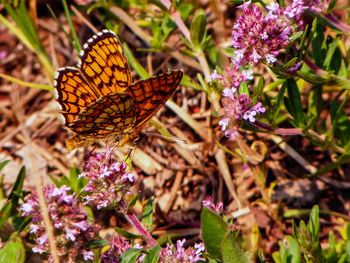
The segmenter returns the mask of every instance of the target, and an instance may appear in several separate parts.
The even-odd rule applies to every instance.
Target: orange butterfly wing
[[[61,112],[65,119],[66,126],[73,123],[76,118],[80,114],[81,110],[88,106],[91,103],[97,100],[98,96],[91,87],[82,76],[79,70],[75,68],[64,68],[57,71],[54,83],[56,93],[56,97],[61,107],[62,112]]]
[[[137,133],[141,130],[145,123],[149,121],[158,111],[166,102],[173,94],[178,86],[181,80],[183,75],[183,71],[174,71],[169,73],[163,74],[153,77],[149,79],[139,81],[130,86],[126,91],[134,100],[134,104],[136,120],[135,133]]]
[[[61,107],[67,125],[76,135],[66,140],[67,148],[72,149],[101,140],[118,142],[122,145],[136,138],[144,125],[172,95],[182,79],[183,71],[175,71],[140,81],[132,85],[129,67],[119,39],[113,32],[104,30],[88,40],[81,53],[78,68],[66,68],[58,70],[54,83],[57,94],[57,100]]]
[[[117,36],[112,31],[104,30],[88,40],[84,45],[80,55],[80,62],[79,60],[78,65],[88,82],[98,90],[103,95],[107,95],[111,93],[117,93],[125,91],[131,84],[131,78],[129,66],[121,44]]]
[[[132,98],[128,94],[122,93],[112,93],[97,100],[82,110],[76,120],[69,127],[78,133],[84,135],[93,136],[97,136],[97,138],[106,137],[112,134],[117,134],[126,133],[134,128],[136,119],[134,109],[134,103]]]
[[[80,54],[80,60],[78,64],[78,68],[69,67],[58,70],[56,74],[54,84],[57,95],[57,101],[61,106],[63,115],[68,126],[72,123],[79,114],[81,110],[100,97],[113,93],[123,92],[131,83],[131,77],[128,63],[120,42],[117,36],[112,31],[104,30],[88,40]]]

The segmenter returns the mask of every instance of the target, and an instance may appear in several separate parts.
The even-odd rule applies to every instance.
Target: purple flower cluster
[[[261,8],[253,4],[249,1],[240,6],[245,14],[239,17],[233,27],[232,36],[232,42],[235,56],[232,61],[235,67],[245,66],[249,64],[256,65],[259,61],[263,61],[268,64],[272,65],[277,61],[277,57],[286,47],[289,42],[291,35],[294,31],[293,25],[290,19],[292,15],[295,16],[299,15],[304,10],[296,8],[288,11],[288,18],[285,12],[277,3],[271,2],[271,4],[266,7],[268,9],[268,13],[264,14]]]
[[[96,238],[99,230],[99,225],[92,224],[88,221],[88,217],[85,210],[79,206],[77,201],[72,195],[68,194],[70,188],[64,185],[58,188],[53,185],[44,187],[43,192],[48,208],[50,219],[55,230],[54,232],[58,255],[64,261],[71,262],[93,260],[93,252],[86,249],[84,246],[89,240]],[[26,196],[25,201],[21,206],[19,210],[22,212],[22,216],[32,216],[32,222],[29,227],[31,234],[35,235],[35,241],[37,245],[33,247],[33,252],[42,254],[49,252],[49,248],[48,237],[46,233],[42,214],[41,213],[37,193]],[[48,260],[52,261],[51,256]]]
[[[205,248],[203,243],[195,244],[194,247],[190,247],[186,249],[183,246],[186,240],[185,239],[181,240],[176,241],[176,249],[173,244],[169,245],[167,243],[167,247],[162,249],[159,255],[159,261],[157,262],[164,263],[172,262],[177,263],[185,263],[183,262],[189,263],[201,261],[205,260],[201,257],[201,255]]]
[[[87,162],[86,171],[81,174],[80,177],[85,177],[90,180],[85,188],[85,191],[90,194],[85,197],[86,201],[85,204],[93,204],[99,209],[108,207],[109,208],[118,208],[118,205],[124,196],[130,192],[130,188],[135,180],[135,175],[127,171],[127,164],[123,162],[113,162],[110,157],[110,152],[106,151],[105,155],[99,154],[90,155]]]
[[[245,70],[239,71],[239,69],[234,67],[228,67],[223,75],[218,74],[215,69],[211,76],[212,80],[216,80],[224,87],[223,94],[222,105],[223,103],[223,112],[224,118],[219,121],[219,125],[222,127],[222,131],[225,131],[225,136],[229,137],[230,140],[234,140],[235,136],[238,136],[237,129],[237,120],[241,119],[245,120],[249,120],[251,123],[255,122],[255,116],[258,114],[264,113],[265,109],[260,102],[254,105],[253,106],[252,101],[246,94],[238,92],[240,86],[242,82],[252,80],[253,78],[252,73],[254,72],[251,70]]]
[[[106,263],[118,263],[120,259],[120,256],[126,251],[132,248],[137,248],[142,249],[142,246],[141,246],[137,244],[132,247],[129,242],[122,237],[122,236],[118,235],[110,240],[110,247],[106,252],[101,255],[101,262]],[[138,258],[136,262],[143,262],[144,258],[143,254],[140,258]]]
[[[225,135],[231,139],[229,140],[234,140],[234,137],[237,136],[237,129],[235,126],[235,120],[241,119],[248,120],[253,123],[255,120],[255,116],[258,114],[264,113],[265,109],[260,102],[259,102],[252,106],[252,99],[248,98],[246,94],[239,94],[235,88],[225,88],[223,92],[223,97],[222,102],[224,110],[224,118],[219,121],[219,125],[221,126],[223,131],[225,131]]]
[[[260,101],[253,106],[252,101],[245,93],[239,93],[239,87],[242,82],[252,80],[253,78],[252,73],[254,72],[251,70],[244,70],[240,71],[238,68],[232,67],[228,67],[223,75],[218,74],[215,69],[211,76],[212,80],[216,80],[224,87],[223,94],[222,105],[223,103],[223,111],[224,118],[219,121],[219,125],[222,127],[222,131],[225,131],[225,136],[229,137],[230,140],[234,140],[234,137],[238,135],[237,130],[237,120],[241,119],[250,121],[251,123],[255,122],[255,116],[258,114],[264,113],[265,110]]]
[[[243,82],[252,80],[252,70],[240,70],[250,65],[256,65],[261,61],[270,65],[274,65],[278,63],[278,57],[285,49],[289,43],[291,36],[295,31],[295,23],[307,7],[302,0],[294,0],[290,6],[285,9],[281,8],[277,3],[272,2],[265,8],[269,11],[264,13],[263,9],[251,3],[251,1],[246,2],[239,7],[242,9],[243,15],[239,17],[233,26],[232,35],[232,42],[234,50],[234,56],[231,60],[232,65],[225,70],[222,75],[218,74],[215,70],[211,76],[211,80],[216,80],[224,87],[222,103],[224,108],[223,113],[224,117],[220,120],[219,124],[227,137],[232,141],[238,134],[238,120],[245,120],[254,123],[257,115],[266,112],[260,101],[254,105],[247,92],[244,93],[239,89]]]
[[[218,213],[221,213],[223,209],[223,204],[224,203],[220,202],[216,204],[213,201],[211,197],[212,196],[207,196],[203,202],[202,201],[203,206],[214,211]]]

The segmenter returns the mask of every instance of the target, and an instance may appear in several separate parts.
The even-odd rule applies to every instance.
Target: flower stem
[[[147,243],[148,244],[152,246],[155,246],[159,244],[157,242],[149,233],[141,224],[135,215],[135,214],[126,211],[127,206],[126,205],[126,204],[122,199],[121,203],[121,207],[125,214],[126,219],[128,220],[130,224],[134,226],[138,231],[141,236],[143,236]]]

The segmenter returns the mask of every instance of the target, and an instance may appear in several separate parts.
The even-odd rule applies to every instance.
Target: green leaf
[[[180,34],[180,38],[182,41],[186,46],[188,49],[187,49],[182,50],[183,53],[188,54],[193,57],[194,55],[194,53],[192,51],[188,50],[189,49],[192,49],[193,47],[191,43],[184,37],[181,35]]]
[[[202,238],[205,244],[206,250],[211,257],[221,260],[223,255],[222,256],[221,245],[226,237],[231,233],[230,229],[226,222],[218,215],[214,212],[204,207],[201,214],[201,222]]]
[[[347,101],[348,101],[348,95],[347,93],[341,104],[339,105],[334,99],[331,103],[331,108],[330,112],[331,114],[332,128],[330,132],[329,131],[329,136],[335,134],[336,137],[340,139],[343,144],[345,144],[349,142],[350,136],[350,122],[347,116],[344,111],[345,106]]]
[[[79,173],[80,175],[80,170],[76,167],[72,167],[70,168],[69,179],[69,186],[71,187],[74,192],[78,193],[78,191],[80,192],[78,188],[78,183],[79,185],[78,178]]]
[[[24,166],[23,165],[18,174],[15,182],[8,198],[8,200],[11,200],[12,206],[12,213],[15,214],[17,213],[17,209],[19,200],[22,194],[24,180],[25,178],[26,170]]]
[[[183,77],[181,81],[181,85],[184,86],[191,88],[198,91],[203,91],[203,89],[201,85],[196,82],[192,82],[190,77],[187,75],[183,75]]]
[[[288,255],[288,262],[291,263],[300,263],[301,261],[301,257],[300,248],[298,243],[293,237],[288,235],[288,236],[285,237],[285,241],[286,240],[288,244],[286,247],[286,248]]]
[[[176,27],[176,23],[174,21],[173,22],[169,16],[165,16],[162,22],[161,26],[162,34],[161,43],[165,42],[170,34]]]
[[[136,203],[138,199],[139,195],[140,194],[135,194],[137,195],[134,195],[132,199],[129,203],[127,207],[127,211],[129,211]]]
[[[148,230],[151,231],[153,223],[153,214],[155,203],[153,199],[151,198],[150,198],[147,203],[144,209],[142,216],[142,222],[146,227],[147,225]]]
[[[20,233],[22,231],[30,224],[32,223],[32,218],[28,216],[29,217],[23,217],[15,216],[13,219],[13,225],[14,229]]]
[[[284,95],[286,88],[287,85],[284,83],[281,88],[276,98],[275,106],[274,109],[274,113],[272,123],[275,124],[280,111],[282,99],[284,96]]]
[[[221,249],[223,261],[225,263],[244,263],[248,262],[248,261],[244,253],[240,248],[238,243],[233,237],[231,233],[228,233],[222,244]]]
[[[159,252],[161,251],[161,247],[159,246],[155,246],[150,249],[149,250],[145,257],[143,262],[146,263],[157,263],[159,259]]]
[[[337,262],[338,256],[337,257],[336,246],[336,242],[333,231],[331,231],[329,235],[329,238],[328,242],[329,246],[326,253],[326,262],[331,262],[329,263],[336,262]]]
[[[312,37],[308,37],[308,35],[312,35],[312,32],[309,33],[309,25],[307,24],[302,32],[303,33],[299,44],[300,46],[300,47],[297,53],[298,60],[300,61],[303,57],[307,51],[309,47],[310,46],[312,41]],[[308,42],[305,41],[308,39]]]
[[[263,93],[264,83],[265,85],[264,78],[262,77],[260,77],[258,81],[258,83],[253,95],[252,101],[252,105],[255,105],[258,97]]]
[[[288,44],[288,47],[291,43],[292,44],[302,36],[303,36],[304,32],[305,31],[299,31],[295,33],[291,36],[290,36]]]
[[[276,251],[272,253],[272,257],[275,263],[281,263],[280,256],[281,258],[281,256],[279,251]]]
[[[192,3],[188,3],[181,1],[179,6],[178,9],[182,19],[185,20],[189,17],[189,16],[194,10],[194,5]]]
[[[334,7],[336,6],[337,0],[330,0],[328,4],[326,14],[329,14],[330,12],[333,8]]]
[[[247,83],[248,82],[244,81],[240,83],[239,90],[239,94],[244,94],[248,97],[246,98],[249,98],[250,94]]]
[[[116,232],[123,236],[127,239],[132,240],[142,238],[142,236],[138,235],[136,235],[125,230],[120,228],[116,228],[116,230],[115,228]]]
[[[291,59],[284,65],[283,66],[281,70],[286,70],[294,66],[298,61],[298,57],[295,57]]]
[[[324,27],[316,21],[318,20],[316,18],[313,23],[312,32],[313,34],[311,43],[312,47],[311,52],[317,66],[322,67],[325,56],[327,49],[327,48],[324,41]]]
[[[203,9],[198,9],[192,21],[190,28],[190,34],[192,43],[194,47],[200,47],[198,46],[202,43],[206,30],[206,18],[205,13]]]
[[[311,233],[313,242],[317,242],[319,239],[319,208],[316,204],[312,209],[310,215],[309,225],[309,229]]]
[[[70,13],[70,7],[69,9],[66,0],[62,0],[63,8],[64,6],[65,15],[69,25],[71,32],[72,32],[73,42],[72,42],[74,47],[78,53],[81,49],[81,46],[79,40],[79,39],[75,30]]]
[[[317,120],[319,119],[322,108],[323,103],[322,94],[322,85],[316,85],[311,89],[309,99],[309,104],[308,111],[309,115],[312,115],[316,117],[316,121]]]
[[[298,87],[294,78],[290,78],[283,84],[287,86],[288,98],[288,108],[289,112],[293,117],[297,126],[299,127],[303,127],[305,123],[304,116],[300,94],[298,88]]]
[[[97,239],[95,240],[90,240],[85,244],[85,248],[86,247],[91,249],[104,247],[108,245],[109,244],[108,240],[101,239]]]
[[[169,240],[181,238],[180,234],[176,233],[172,233],[170,232],[166,234],[164,234],[159,236],[156,240],[159,245],[163,245],[167,243],[168,242],[169,244]]]
[[[343,262],[347,262],[346,263],[350,261],[350,241],[348,240],[346,240],[344,246],[346,256],[346,260],[342,261],[339,261],[343,263]]]
[[[341,56],[342,57],[340,52],[338,46],[340,40],[340,36],[338,36],[334,39],[333,39],[331,43],[327,45],[327,52],[325,58],[323,62],[323,68],[328,71],[330,70],[334,70],[335,74],[337,74],[339,70],[342,58],[341,60]]]
[[[316,19],[313,20],[317,19],[320,24],[330,27],[332,30],[341,32],[343,31],[339,28],[328,19],[325,17],[318,14],[311,12],[308,8],[307,10],[306,8],[305,13],[310,15]]]
[[[139,76],[144,79],[150,78],[150,76],[149,74],[144,68],[135,58],[132,52],[126,43],[124,41],[123,46],[124,50],[128,61],[130,66],[137,72]]]
[[[6,161],[2,161],[0,164],[0,171],[11,161],[9,160],[4,160]]]
[[[20,263],[25,262],[25,250],[22,241],[17,235],[18,234],[13,234],[10,239],[10,240],[4,247],[0,249],[0,262],[13,262]]]
[[[120,257],[119,262],[122,263],[135,263],[138,257],[141,255],[142,249],[141,249],[132,248],[124,252],[122,256]]]
[[[12,204],[10,203],[5,204],[1,209],[0,212],[1,215],[0,218],[0,228],[1,230],[3,225],[9,217],[11,217]]]
[[[69,173],[69,177],[68,177],[64,175],[60,177],[60,180],[58,180],[54,177],[50,175],[49,174],[50,179],[55,185],[58,189],[59,188],[64,185],[69,186],[73,192],[79,195],[82,191],[88,182],[88,178],[84,177],[82,177],[78,178],[81,173],[80,169],[76,167],[71,167]]]

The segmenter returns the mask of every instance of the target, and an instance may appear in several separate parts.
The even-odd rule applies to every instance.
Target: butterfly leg
[[[127,146],[125,147],[129,149],[129,150],[128,154],[124,160],[125,163],[128,159],[130,159],[131,162],[132,160],[136,150],[136,148],[131,146]]]

